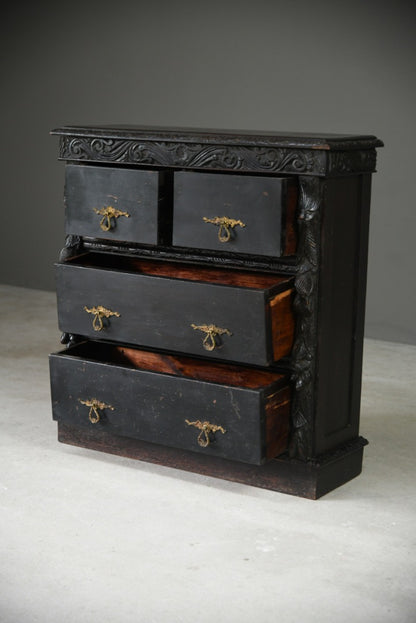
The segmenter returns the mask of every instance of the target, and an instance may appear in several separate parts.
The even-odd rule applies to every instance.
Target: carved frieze
[[[241,171],[278,172],[321,175],[325,174],[326,161],[324,152],[304,149],[260,147],[256,146],[196,144],[192,143],[140,141],[123,139],[61,136],[60,159],[130,164],[213,169]]]

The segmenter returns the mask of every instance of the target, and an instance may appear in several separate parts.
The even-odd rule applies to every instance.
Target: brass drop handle
[[[216,339],[217,336],[226,335],[230,336],[233,334],[227,329],[221,328],[216,326],[212,324],[208,325],[199,325],[191,324],[191,327],[195,330],[199,330],[205,333],[205,337],[203,341],[203,347],[208,351],[212,351],[219,345]]]
[[[94,315],[93,324],[93,329],[96,331],[101,331],[104,327],[103,320],[101,319],[112,317],[110,316],[120,317],[120,313],[110,310],[100,305],[95,307],[89,308],[84,305],[84,309],[86,312]]]
[[[94,398],[90,399],[84,400],[79,399],[80,403],[90,408],[89,413],[89,418],[90,422],[94,424],[98,422],[100,418],[99,410],[109,409],[114,411],[114,407],[108,404],[106,404]]]
[[[190,422],[187,418],[184,422],[189,426],[193,426],[200,430],[200,432],[197,438],[198,445],[205,448],[212,442],[211,434],[218,431],[225,435],[226,431],[222,426],[212,424],[206,420],[202,422],[199,420]]]
[[[129,218],[131,216],[126,212],[121,211],[117,209],[112,206],[107,206],[100,209],[93,208],[94,212],[103,217],[100,221],[100,228],[106,232],[110,230],[114,225],[112,219],[116,219],[122,216]]]
[[[212,218],[202,217],[204,222],[213,224],[219,226],[218,234],[218,238],[220,242],[224,243],[229,241],[231,237],[231,230],[238,225],[243,228],[245,227],[245,224],[240,220],[233,219],[225,216],[221,217],[216,216]]]

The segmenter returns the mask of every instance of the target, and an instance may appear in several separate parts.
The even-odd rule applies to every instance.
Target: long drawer
[[[57,285],[59,326],[62,331],[89,337],[243,363],[266,366],[288,355],[292,347],[294,327],[291,279],[284,277],[247,271],[225,270],[139,260],[132,258],[90,253],[57,265]]]
[[[284,452],[287,446],[291,390],[286,377],[278,373],[161,354],[99,342],[88,341],[50,356],[51,383],[53,414],[54,420],[82,429],[105,430],[114,434],[253,464],[261,464]]]

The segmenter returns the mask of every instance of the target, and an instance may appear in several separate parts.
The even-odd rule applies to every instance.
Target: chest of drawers
[[[56,266],[58,318],[65,350],[50,355],[52,405],[59,441],[311,498],[317,498],[360,473],[365,440],[358,434],[371,172],[375,170],[376,148],[383,144],[372,136],[303,135],[134,127],[61,127],[52,132],[60,136],[60,158],[66,162],[64,199],[67,241]]]

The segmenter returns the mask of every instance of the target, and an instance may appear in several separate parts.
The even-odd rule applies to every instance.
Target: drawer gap
[[[271,289],[278,291],[288,288],[293,280],[293,276],[284,276],[254,271],[234,269],[219,269],[203,266],[192,266],[185,263],[173,262],[160,262],[125,256],[119,256],[102,253],[89,252],[69,259],[64,263],[89,268],[96,268],[108,270],[116,270],[162,277],[172,279],[185,279],[189,281],[195,281],[236,286],[245,288],[263,290]]]
[[[150,371],[174,375],[178,377],[189,378],[207,382],[218,383],[235,387],[240,387],[259,390],[267,388],[273,384],[275,388],[287,383],[287,375],[273,371],[256,369],[251,367],[228,364],[215,363],[190,357],[178,356],[100,342],[86,341],[58,354],[75,357],[112,365],[125,366],[133,369]]]

